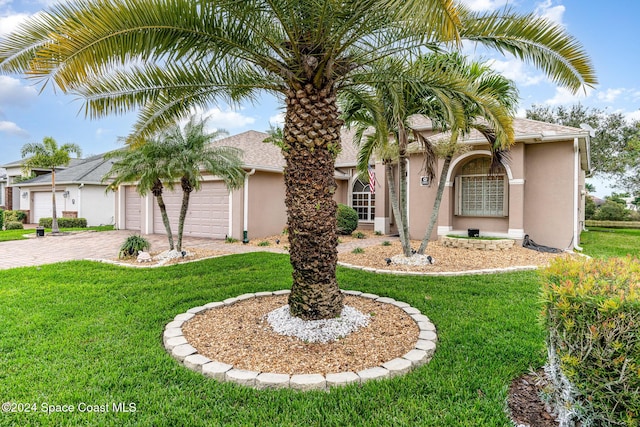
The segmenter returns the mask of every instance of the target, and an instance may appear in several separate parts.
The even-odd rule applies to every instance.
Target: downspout
[[[85,184],[84,183],[80,183],[78,187],[78,200],[76,201],[77,205],[77,214],[78,218],[82,218],[83,217],[82,206],[81,199],[82,201],[82,188],[83,188]],[[66,204],[65,207],[66,209]]]
[[[248,215],[249,193],[249,176],[255,174],[256,170],[254,167],[251,171],[246,174],[244,180],[244,192],[243,209],[244,213],[243,224],[243,243],[245,244],[249,242],[248,235]]]
[[[579,187],[580,160],[579,145],[578,138],[574,138],[574,193],[573,202],[574,214],[573,235],[574,249],[581,251],[584,249],[578,245],[580,232],[579,227],[579,198],[580,200]]]

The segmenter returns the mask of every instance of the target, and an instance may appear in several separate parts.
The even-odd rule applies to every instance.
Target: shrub
[[[384,241],[380,244],[383,246],[391,246],[391,242],[389,241]]]
[[[67,218],[61,217],[63,218],[58,218],[58,228],[87,228],[87,220],[84,218]],[[52,228],[52,218],[48,217],[46,218],[40,218],[39,222],[39,226],[47,228]]]
[[[548,333],[549,368],[558,395],[564,395],[557,406],[567,408],[586,424],[639,426],[640,420],[640,306],[640,259],[624,258],[570,260],[561,258],[553,262],[543,273],[543,315]]]
[[[2,209],[0,209],[0,230],[2,230],[4,225],[4,210]]]
[[[353,236],[358,239],[365,239],[366,237],[366,235],[364,233],[360,232],[356,232]]]
[[[137,256],[139,252],[150,249],[150,243],[144,238],[138,235],[130,235],[125,241],[121,247],[118,256],[120,258],[125,258]]]
[[[20,229],[24,229],[22,222],[16,221],[7,221],[5,226],[6,230],[13,230]]]
[[[5,213],[4,221],[9,222],[24,222],[27,218],[27,213],[23,211],[19,210],[6,210]]]
[[[592,219],[599,220],[603,220],[624,221],[629,219],[630,212],[624,204],[619,203],[612,200],[608,200],[597,209]]]
[[[262,241],[258,243],[257,246],[261,246],[262,247],[266,246],[270,246],[270,242],[268,241]]]
[[[357,228],[358,224],[358,215],[355,209],[343,204],[338,204],[337,217],[337,233],[344,235],[349,235]]]
[[[365,252],[363,248],[359,247],[357,247],[352,250],[353,255],[354,254],[361,254]]]
[[[238,242],[238,239],[237,239],[233,237],[227,236],[225,239],[225,243],[234,243]]]

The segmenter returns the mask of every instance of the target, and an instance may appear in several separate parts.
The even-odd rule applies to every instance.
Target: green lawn
[[[431,318],[438,328],[439,344],[432,362],[401,378],[334,389],[329,392],[259,391],[230,384],[223,384],[186,369],[165,352],[161,338],[165,324],[189,308],[249,292],[289,288],[291,270],[286,255],[259,253],[238,255],[156,269],[132,269],[91,262],[75,262],[0,271],[0,402],[34,403],[39,413],[0,413],[0,425],[215,426],[511,426],[505,411],[508,384],[514,377],[545,364],[544,331],[537,317],[539,288],[537,272],[434,278],[381,275],[340,268],[338,274],[341,287],[388,296],[411,304]],[[108,413],[42,413],[43,405],[73,405],[76,409],[81,404],[108,406]],[[114,412],[112,405],[120,403],[136,405],[134,413]],[[599,243],[584,241],[585,251],[599,252]],[[640,236],[634,235],[636,247],[640,246]]]
[[[21,230],[0,230],[0,242],[16,240],[22,240],[27,239],[26,235],[34,235],[36,231],[33,229],[25,229]],[[109,231],[113,230],[113,225],[108,225],[106,226],[96,226],[84,228],[60,228],[60,232],[73,231],[84,231],[88,230],[101,231]],[[44,233],[50,233],[52,229],[46,228]]]
[[[589,227],[587,231],[581,233],[581,245],[584,249],[585,254],[595,257],[622,257],[629,255],[640,257],[640,229],[621,229],[605,228]]]

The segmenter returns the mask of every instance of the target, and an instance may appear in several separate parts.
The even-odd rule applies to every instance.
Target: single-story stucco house
[[[579,236],[584,220],[584,179],[590,168],[588,131],[524,119],[515,119],[515,143],[510,152],[510,160],[498,174],[488,175],[489,145],[480,134],[471,133],[462,142],[470,148],[452,161],[433,239],[449,234],[467,234],[467,229],[480,229],[480,235],[521,239],[527,234],[538,243],[563,248],[579,246]],[[216,145],[237,147],[244,151],[243,162],[248,173],[242,189],[228,192],[219,178],[205,175],[201,191],[192,193],[189,211],[185,223],[185,235],[215,238],[255,239],[281,233],[286,227],[285,189],[283,176],[284,160],[278,147],[262,142],[268,135],[260,132],[250,131],[216,141]],[[352,206],[358,212],[361,227],[389,234],[397,233],[388,197],[384,167],[379,163],[375,163],[376,183],[375,192],[371,192],[367,178],[360,179],[356,171],[357,149],[352,142],[352,134],[343,132],[342,151],[336,160],[335,175],[337,184],[336,201]],[[156,201],[151,194],[141,198],[133,184],[118,187],[115,202],[115,223],[117,228],[128,229],[145,234],[165,233]],[[426,229],[437,188],[437,182],[427,182],[422,175],[422,154],[412,154],[408,167],[409,220],[412,239],[421,239]],[[164,198],[173,229],[177,229],[177,219],[182,195],[178,187],[174,192],[165,191]],[[434,141],[448,136],[436,134],[428,120],[421,120],[414,126]]]
[[[86,218],[88,226],[92,226],[114,224],[114,192],[106,192],[107,184],[101,182],[102,178],[111,168],[113,161],[104,159],[103,155],[97,155],[84,159],[73,159],[67,167],[57,169],[55,177],[56,181],[56,211],[58,217],[71,217]],[[52,216],[51,172],[46,170],[39,170],[36,177],[28,180],[18,182],[14,179],[10,187],[12,191],[12,209],[28,211],[28,223],[38,223],[40,218]],[[12,171],[15,175],[22,167],[22,162],[18,161],[4,166],[8,172]]]

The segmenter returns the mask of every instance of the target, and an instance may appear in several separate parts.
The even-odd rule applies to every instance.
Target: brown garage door
[[[223,239],[228,235],[229,213],[229,195],[228,191],[222,182],[203,182],[200,190],[191,193],[188,211],[185,220],[183,236],[187,236]],[[178,228],[178,220],[182,199],[182,192],[178,186],[174,191],[165,191],[163,195],[173,234],[177,234]],[[155,233],[166,234],[166,232],[158,206],[154,203],[153,223]]]
[[[125,229],[139,231],[141,230],[141,197],[136,191],[136,186],[125,186]]]

